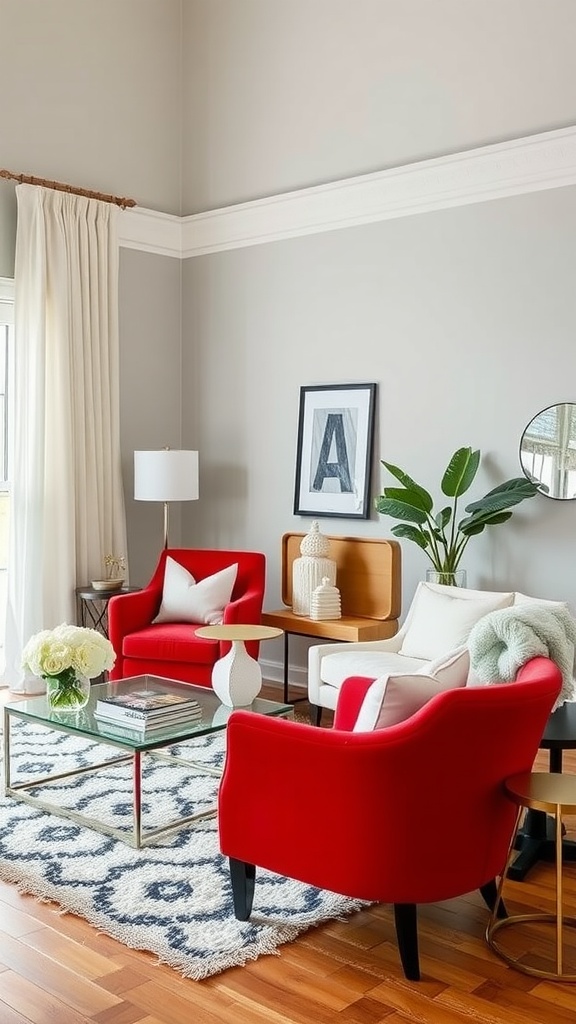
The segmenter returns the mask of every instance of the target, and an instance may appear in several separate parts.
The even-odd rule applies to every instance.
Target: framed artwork
[[[294,513],[300,515],[354,518],[369,518],[369,509],[376,383],[362,384],[314,385],[301,387],[298,425]]]

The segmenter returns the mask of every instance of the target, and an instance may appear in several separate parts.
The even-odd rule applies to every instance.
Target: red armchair
[[[260,624],[264,596],[266,562],[264,553],[246,551],[233,551],[194,549],[164,549],[152,578],[143,590],[130,594],[117,595],[110,600],[108,607],[108,633],[116,654],[116,661],[109,678],[115,680],[143,674],[155,675],[207,686],[211,684],[212,666],[230,649],[230,643],[198,638],[194,630],[205,623],[176,622],[152,623],[161,606],[166,558],[170,557],[184,567],[199,582],[237,562],[238,570],[230,602],[224,609],[223,624]],[[259,646],[256,641],[245,644],[251,656],[257,659]]]
[[[400,958],[407,979],[420,979],[417,930],[417,904],[450,899],[478,888],[490,909],[496,902],[496,877],[504,868],[517,810],[504,793],[502,782],[509,775],[531,770],[543,730],[561,685],[561,672],[551,660],[538,656],[523,667],[513,683],[449,690],[436,696],[411,718],[397,725],[369,733],[350,732],[369,679],[354,676],[343,683],[333,729],[319,729],[306,724],[235,711],[228,722],[225,770],[220,788],[218,817],[221,853],[229,857],[235,916],[246,921],[251,911],[257,866],[357,899],[393,903]]]

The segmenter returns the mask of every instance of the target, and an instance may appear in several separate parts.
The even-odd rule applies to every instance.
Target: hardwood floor
[[[492,1024],[567,1024],[575,1019],[576,986],[531,978],[506,966],[487,946],[484,939],[487,914],[478,894],[436,905],[419,908],[422,982],[406,982],[400,969],[390,906],[374,906],[343,922],[333,922],[307,932],[274,954],[200,982],[188,981],[150,955],[127,949],[72,914],[60,914],[58,906],[19,893],[15,886],[0,882],[0,1024],[241,1024],[379,1024],[407,1024],[470,1024],[471,1020]],[[523,883],[507,883],[509,909],[553,909],[554,878],[552,865],[538,864]],[[513,949],[531,948],[542,959],[553,946],[553,933],[542,936],[534,926],[529,939],[509,933]],[[566,866],[564,895],[567,914],[576,912],[576,864]],[[576,933],[569,931],[566,957],[576,966]],[[576,754],[569,752],[564,757],[564,771],[576,772]],[[541,752],[535,767],[548,770],[547,755]],[[278,690],[267,686],[263,695],[278,698]],[[576,821],[569,819],[568,835],[573,838]],[[298,715],[307,712],[307,704],[296,704]],[[0,703],[11,696],[0,690]]]

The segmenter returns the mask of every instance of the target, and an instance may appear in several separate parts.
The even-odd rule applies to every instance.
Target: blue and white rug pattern
[[[55,902],[131,948],[147,950],[185,976],[198,980],[269,953],[310,927],[330,919],[340,919],[367,905],[259,869],[252,918],[246,923],[234,918],[227,860],[219,852],[216,820],[208,819],[156,840],[154,844],[137,851],[116,839],[3,795],[0,801],[0,879],[17,883],[20,890]],[[12,783],[93,763],[118,755],[118,750],[28,723],[14,722],[11,729]],[[190,813],[209,809],[215,805],[218,779],[201,773],[191,776],[188,769],[147,758],[143,772],[143,823],[150,828]],[[117,766],[54,783],[42,788],[42,797],[119,827],[131,829],[132,783],[129,766]],[[195,739],[192,757],[190,743],[171,748],[176,753],[215,768],[223,762],[225,734]]]

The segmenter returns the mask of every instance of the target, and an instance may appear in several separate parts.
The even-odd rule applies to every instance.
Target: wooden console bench
[[[286,608],[262,613],[261,623],[284,630],[283,701],[288,704],[289,646],[289,635],[296,635],[328,641],[368,641],[389,638],[397,632],[401,605],[401,548],[397,541],[351,537],[329,536],[330,544],[329,557],[337,563],[336,585],[341,593],[342,618],[332,620],[316,620],[292,613],[292,562],[301,555],[300,545],[306,533],[285,533],[282,538],[282,599]]]

